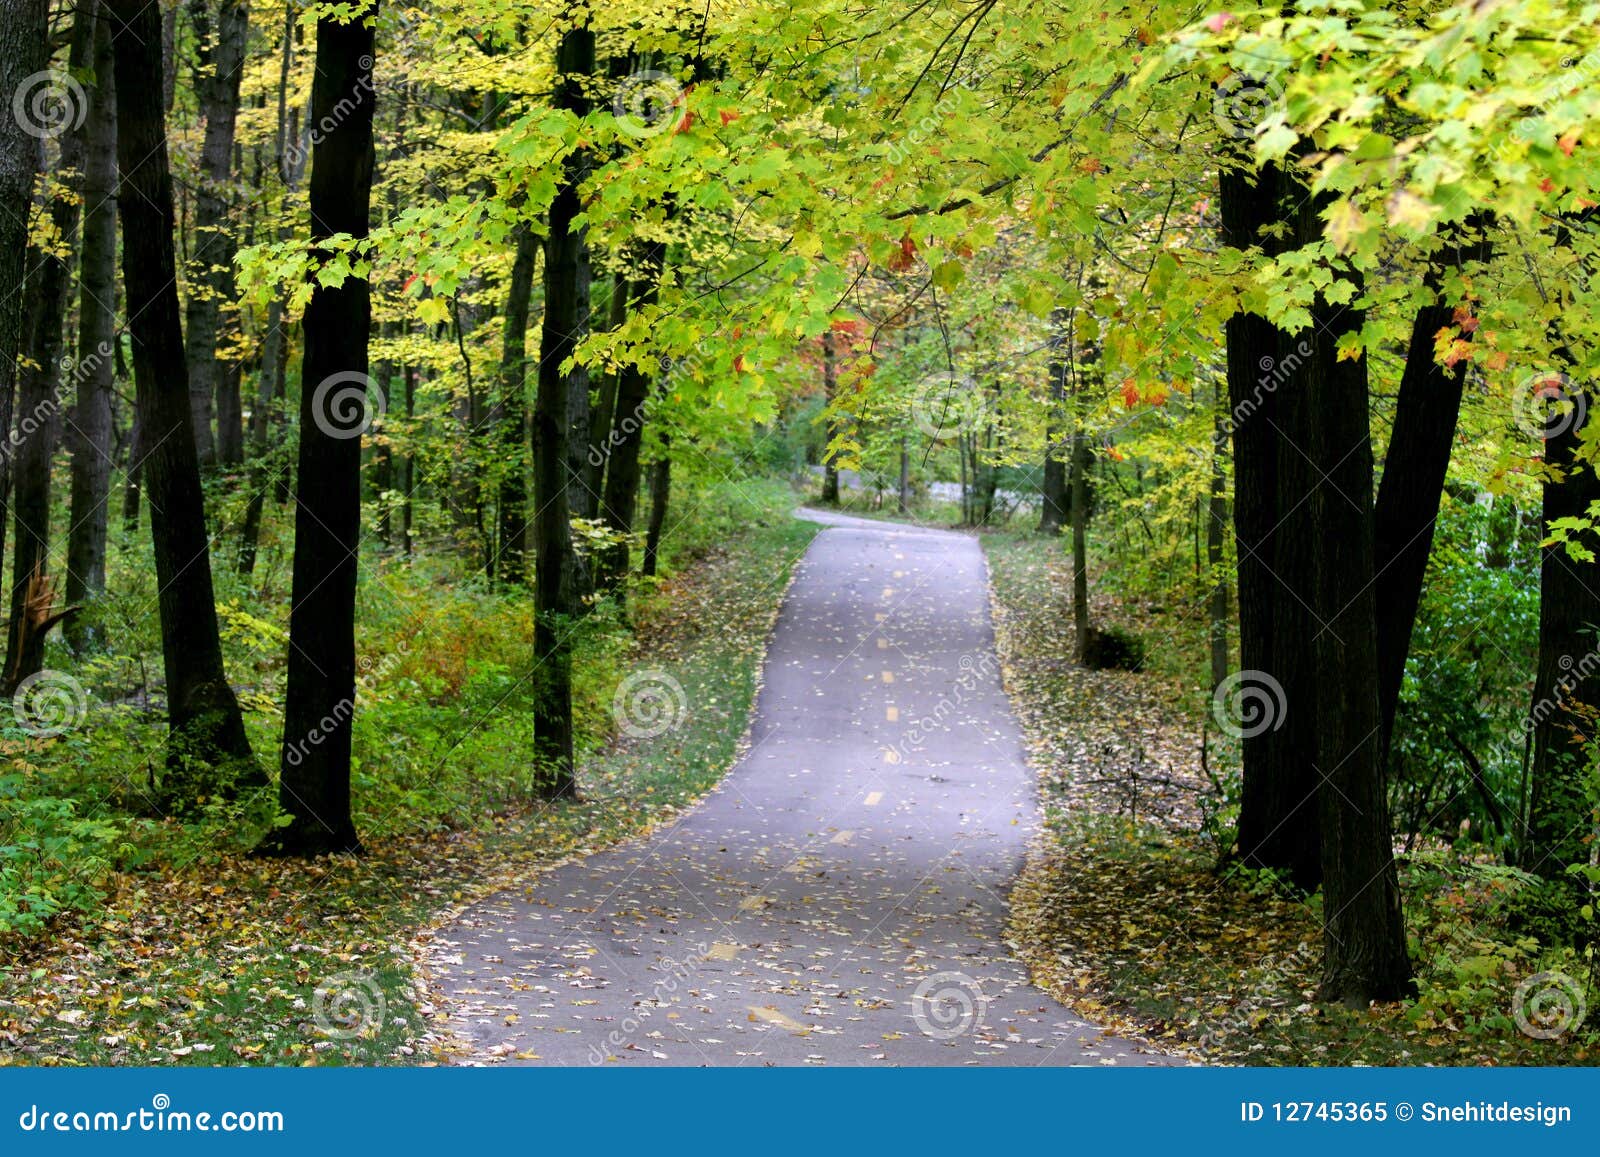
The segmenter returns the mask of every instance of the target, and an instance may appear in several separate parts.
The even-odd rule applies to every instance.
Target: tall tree
[[[1051,356],[1048,365],[1048,405],[1045,429],[1045,456],[1041,492],[1041,514],[1038,529],[1040,534],[1057,535],[1065,523],[1069,500],[1066,466],[1056,446],[1064,418],[1068,367],[1066,357],[1069,310],[1058,306],[1050,312],[1050,342]]]
[[[65,601],[70,605],[86,604],[104,593],[113,441],[113,392],[116,363],[115,273],[117,254],[116,221],[116,122],[113,47],[108,23],[96,4],[95,39],[84,158],[82,244],[80,257],[78,358],[74,417],[69,432],[71,463]],[[67,618],[63,630],[75,651],[101,642],[92,628],[93,616],[76,616]]]
[[[534,787],[542,796],[557,798],[576,795],[571,692],[570,620],[575,613],[578,579],[571,535],[569,489],[573,473],[569,442],[572,428],[573,377],[582,369],[562,372],[583,330],[590,267],[586,227],[577,220],[582,210],[579,189],[590,167],[588,153],[580,146],[568,155],[549,211],[543,281],[545,295],[534,420],[536,578]],[[555,106],[581,119],[591,107],[586,90],[595,70],[595,37],[582,8],[568,9],[572,25],[562,31],[557,51]]]
[[[528,528],[526,460],[527,425],[528,421],[526,397],[528,375],[527,334],[532,288],[539,247],[538,237],[525,221],[515,230],[516,248],[507,294],[496,418],[504,459],[498,497],[499,543],[496,576],[502,585],[517,586],[525,581]]]
[[[238,377],[217,359],[224,306],[231,305],[234,295],[233,259],[237,247],[229,219],[229,189],[248,32],[248,7],[245,0],[218,0],[212,29],[201,28],[200,60],[196,88],[205,125],[196,193],[186,321],[191,403],[198,455],[203,466],[218,460],[236,464],[242,457]],[[221,426],[213,437],[212,419],[217,395],[232,390],[232,397],[215,407]],[[198,0],[199,11],[205,13],[205,0]]]
[[[123,239],[123,268],[142,440],[141,468],[149,499],[171,738],[169,769],[177,774],[171,795],[193,794],[208,787],[184,782],[197,763],[228,769],[235,783],[259,782],[238,703],[223,668],[199,468],[192,425],[177,292],[173,199],[161,89],[150,81],[161,74],[161,28],[158,8],[141,0],[105,0],[114,48],[117,112],[117,148],[121,178],[118,200]]]
[[[361,511],[361,435],[370,424],[367,376],[371,319],[370,285],[365,276],[352,275],[335,284],[318,284],[305,310],[290,638],[284,732],[279,775],[279,808],[293,820],[270,836],[262,848],[277,854],[310,855],[359,849],[350,799],[351,725],[356,698],[354,625]],[[368,235],[374,155],[373,8],[364,8],[343,19],[327,14],[318,20],[310,122],[319,126],[312,155],[309,196],[313,244],[337,237],[364,238]]]

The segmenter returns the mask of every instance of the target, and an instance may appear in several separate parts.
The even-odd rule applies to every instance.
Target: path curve
[[[435,936],[429,965],[457,1029],[478,1056],[536,1065],[1046,1065],[1172,1062],[1134,1042],[1106,1035],[1036,989],[1002,943],[1006,899],[1036,820],[1036,787],[1000,682],[989,617],[985,559],[972,536],[803,510],[799,515],[826,524],[802,560],[771,640],[747,754],[703,803],[649,837],[557,868],[474,906]]]

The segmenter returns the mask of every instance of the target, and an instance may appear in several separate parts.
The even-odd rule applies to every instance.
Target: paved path
[[[435,939],[432,967],[459,1030],[478,1054],[526,1064],[694,1065],[1047,1065],[1169,1062],[1129,1041],[1106,1036],[1033,987],[1002,944],[1006,897],[1036,816],[1035,789],[999,679],[989,620],[984,559],[972,537],[807,511],[801,515],[827,524],[802,561],[770,646],[749,751],[716,792],[673,825],[643,840],[553,870],[471,909]]]

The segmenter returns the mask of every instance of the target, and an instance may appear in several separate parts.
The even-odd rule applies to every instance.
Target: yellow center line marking
[[[889,646],[887,639],[881,636],[879,636],[877,640],[877,647],[881,650],[886,650]]]
[[[864,798],[864,806],[875,806],[882,801],[883,795],[882,791],[875,791],[870,793]]]
[[[721,942],[712,945],[706,953],[706,959],[725,961],[733,960],[740,950],[740,945],[731,943]]]
[[[810,1032],[805,1026],[775,1009],[766,1007],[748,1006],[751,1020],[762,1020],[794,1032],[805,1033]]]
[[[842,845],[847,845],[852,841],[854,834],[854,830],[847,829],[839,832],[829,841],[833,844]]]
[[[885,684],[890,684],[894,683],[894,677],[892,672],[886,670],[881,673],[882,682]]]
[[[888,722],[897,722],[899,718],[898,708],[895,706],[888,706],[886,709],[886,717]]]

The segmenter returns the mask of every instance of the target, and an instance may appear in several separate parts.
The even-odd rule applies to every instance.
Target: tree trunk
[[[1075,430],[1072,436],[1072,448],[1070,458],[1070,516],[1072,531],[1072,601],[1074,628],[1075,662],[1085,666],[1089,658],[1091,627],[1088,597],[1087,568],[1087,532],[1089,517],[1088,473],[1092,463],[1092,454],[1089,449],[1087,435],[1080,430]]]
[[[534,787],[546,799],[576,796],[572,730],[570,621],[576,611],[576,566],[570,528],[569,484],[573,475],[570,448],[574,375],[588,381],[581,367],[563,375],[562,366],[581,337],[586,306],[589,258],[584,227],[574,223],[582,208],[578,189],[588,170],[588,157],[579,149],[569,156],[550,208],[545,247],[544,283],[545,297],[534,422],[536,575],[535,653],[538,667],[535,706]],[[557,53],[557,107],[583,118],[590,108],[584,89],[594,73],[594,34],[586,23],[563,30]]]
[[[1321,878],[1316,781],[1307,764],[1305,745],[1296,750],[1291,738],[1310,734],[1309,704],[1288,694],[1278,644],[1310,636],[1290,634],[1279,612],[1296,599],[1283,597],[1275,573],[1277,549],[1287,538],[1280,526],[1279,413],[1284,407],[1277,392],[1301,359],[1298,348],[1263,316],[1240,312],[1226,322],[1227,372],[1234,471],[1234,519],[1240,628],[1240,690],[1264,710],[1243,716],[1242,741],[1243,772],[1237,853],[1244,866],[1285,872],[1295,885],[1309,892]],[[1264,166],[1259,173],[1225,168],[1218,177],[1223,243],[1240,250],[1258,246],[1270,257],[1282,246],[1267,229],[1282,220],[1280,174],[1275,166]]]
[[[225,372],[217,358],[222,308],[234,300],[233,258],[237,246],[228,217],[228,193],[248,29],[248,9],[244,0],[218,0],[214,45],[201,47],[201,64],[207,68],[197,79],[197,94],[205,124],[195,201],[194,240],[188,277],[186,352],[191,377],[189,389],[198,456],[203,467],[219,460],[237,462],[242,453],[242,432],[239,428],[238,379]],[[233,428],[212,437],[213,396],[232,388],[230,411]],[[224,446],[232,459],[220,455]]]
[[[84,161],[84,212],[80,263],[79,328],[76,406],[71,439],[70,507],[65,598],[68,605],[88,604],[104,593],[112,455],[114,374],[116,366],[115,270],[117,255],[116,220],[116,127],[113,50],[107,20],[99,18],[97,6],[93,64],[94,81],[86,122],[87,137]],[[64,634],[76,653],[100,644],[88,619],[75,615],[64,622]]]
[[[106,0],[115,52],[118,154],[122,183],[118,201],[123,234],[123,268],[140,416],[143,478],[148,489],[171,733],[169,769],[180,772],[192,758],[211,765],[239,764],[237,783],[262,782],[244,731],[239,706],[223,670],[198,461],[193,434],[177,292],[173,202],[160,88],[150,82],[161,70],[160,16],[157,7],[140,0]]]
[[[294,818],[264,841],[263,850],[274,854],[307,855],[360,850],[350,800],[351,724],[356,704],[354,623],[361,517],[361,437],[373,419],[367,395],[371,317],[370,286],[365,278],[349,275],[337,286],[317,285],[305,311],[289,658],[280,779],[280,809]],[[313,143],[309,198],[312,242],[341,234],[360,239],[368,235],[374,155],[373,26],[360,18],[344,24],[326,16],[318,21],[311,121],[327,128]]]
[[[897,490],[897,511],[902,516],[909,514],[910,508],[910,456],[908,440],[905,435],[901,436],[899,451],[899,474]]]
[[[600,564],[600,585],[609,590],[618,591],[630,568],[630,551],[625,537],[633,532],[641,474],[640,457],[644,434],[645,411],[651,386],[650,376],[638,365],[631,362],[619,371],[612,428],[608,442],[609,456],[601,512],[608,526],[624,539],[604,553]],[[642,280],[628,284],[628,294],[636,310],[649,309],[656,302],[665,255],[665,243],[651,241],[642,257]]]
[[[497,420],[504,459],[498,497],[499,540],[498,581],[505,586],[517,586],[525,582],[528,528],[527,505],[527,331],[534,273],[539,249],[538,235],[524,222],[516,228],[516,252],[507,292]]]
[[[1220,389],[1216,398],[1209,498],[1207,506],[1206,555],[1211,585],[1208,603],[1211,680],[1211,689],[1213,696],[1229,674],[1228,634],[1230,615],[1229,582],[1223,567],[1226,530],[1228,517],[1227,482],[1224,458],[1228,436],[1226,424],[1226,396]]]
[[[1381,736],[1385,752],[1391,739],[1411,636],[1418,609],[1456,429],[1468,364],[1465,358],[1453,366],[1440,366],[1435,357],[1435,334],[1455,322],[1455,305],[1437,300],[1420,308],[1415,316],[1395,408],[1395,414],[1374,513]],[[1441,264],[1460,265],[1469,260],[1488,260],[1488,246],[1481,236],[1482,218],[1469,220],[1464,228],[1478,236],[1460,238],[1424,275],[1429,289],[1437,295],[1442,291]]]
[[[826,430],[827,444],[823,450],[824,480],[821,500],[825,505],[838,506],[840,502],[840,483],[836,452],[833,448],[833,442],[839,433],[837,420],[832,416],[832,409],[836,402],[837,378],[835,359],[835,339],[831,328],[822,335],[822,352],[825,400],[829,415]]]
[[[1066,465],[1057,449],[1056,443],[1064,423],[1068,366],[1066,356],[1070,311],[1059,307],[1051,311],[1051,322],[1048,406],[1045,436],[1045,455],[1041,493],[1041,516],[1038,530],[1040,534],[1058,535],[1066,521],[1069,499]]]
[[[10,112],[0,116],[0,433],[11,434],[26,314],[24,286],[28,248],[28,219],[33,200],[35,175],[39,166],[40,124]],[[23,93],[29,83],[34,83],[47,62],[48,4],[43,0],[0,0],[0,93],[15,94],[18,102],[26,102]],[[10,454],[0,458],[0,558],[3,558],[11,475]]]
[[[651,480],[652,503],[641,573],[647,576],[656,576],[659,554],[669,497],[671,461],[669,455],[670,446],[664,442],[661,451],[661,457],[652,465]]]

